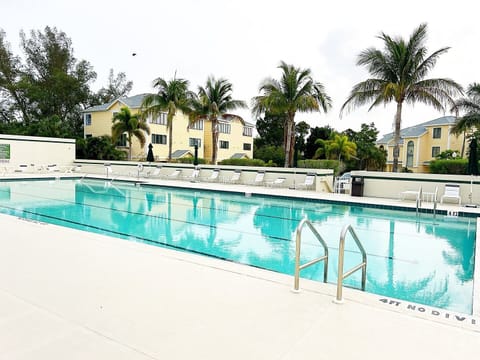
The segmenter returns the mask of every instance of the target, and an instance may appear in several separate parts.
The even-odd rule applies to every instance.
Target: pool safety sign
[[[452,313],[439,309],[431,308],[417,304],[409,303],[404,303],[396,299],[380,298],[379,301],[385,304],[406,310],[413,313],[420,314],[427,316],[427,317],[451,321],[459,324],[463,324],[477,327],[480,323],[480,320],[476,319],[475,317],[463,314],[456,313]]]
[[[9,162],[10,158],[10,144],[0,144],[0,162]]]

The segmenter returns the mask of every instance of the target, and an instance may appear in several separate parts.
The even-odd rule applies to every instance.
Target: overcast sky
[[[267,77],[280,78],[280,71],[277,67],[281,60],[298,67],[311,69],[314,79],[322,83],[333,100],[333,109],[327,114],[306,115],[298,113],[295,121],[305,120],[312,126],[329,125],[340,131],[349,128],[358,130],[361,123],[374,122],[381,134],[391,132],[395,106],[379,107],[368,112],[365,106],[339,118],[339,110],[354,84],[366,79],[368,75],[364,69],[355,65],[358,53],[368,47],[382,48],[382,44],[376,37],[380,32],[407,37],[422,21],[428,24],[428,36],[427,46],[430,53],[442,47],[451,47],[448,53],[441,56],[429,77],[448,77],[466,87],[469,83],[480,80],[478,60],[480,29],[477,25],[478,15],[473,1],[462,0],[450,1],[440,0],[432,1],[406,0],[399,2],[372,0],[357,1],[283,0],[240,0],[236,1],[220,0],[95,0],[70,1],[62,0],[0,0],[1,27],[5,32],[15,54],[19,54],[19,31],[42,30],[48,25],[65,32],[72,40],[75,58],[90,61],[98,76],[92,88],[96,90],[107,84],[109,69],[113,68],[116,73],[123,72],[135,83],[130,95],[153,91],[152,80],[158,77],[169,79],[175,74],[190,81],[192,90],[204,84],[209,75],[227,78],[233,85],[233,98],[250,102],[252,97],[257,96],[260,83]],[[421,105],[403,108],[403,128],[445,115]],[[249,111],[238,111],[246,121],[255,122]]]

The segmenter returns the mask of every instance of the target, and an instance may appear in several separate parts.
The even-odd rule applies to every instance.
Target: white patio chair
[[[265,173],[264,171],[258,171],[255,178],[252,182],[248,183],[250,185],[263,185],[264,181]]]
[[[165,176],[164,179],[178,179],[180,176],[182,172],[182,170],[181,169],[177,169],[175,170],[171,173]]]
[[[221,180],[225,183],[235,184],[239,182],[240,182],[240,180],[242,172],[241,170],[235,170],[233,174],[232,174],[230,178],[224,178]]]
[[[162,166],[160,165],[158,165],[153,168],[148,169],[143,175],[144,177],[149,178],[157,178],[161,177],[161,172]]]
[[[183,177],[184,180],[191,181],[196,181],[199,176],[200,172],[200,169],[196,168],[195,168],[190,175],[186,176]]]
[[[305,178],[304,183],[296,184],[295,188],[298,189],[304,189],[306,190],[315,188],[315,181],[316,175],[313,173],[307,173],[306,177]]]
[[[209,182],[216,182],[218,180],[220,172],[220,169],[213,169],[209,177],[203,178],[199,178],[199,180]]]
[[[441,196],[441,198],[440,202],[443,203],[444,199],[452,199],[459,202],[457,203],[461,206],[460,188],[460,184],[446,183],[445,186],[445,190],[444,195]]]
[[[268,187],[282,187],[284,184],[286,180],[286,178],[284,177],[279,177],[273,181],[267,182],[266,185]]]

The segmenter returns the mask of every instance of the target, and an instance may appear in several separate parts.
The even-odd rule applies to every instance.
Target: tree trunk
[[[129,151],[128,160],[131,160],[132,158],[132,138],[131,134],[128,134],[128,139]]]
[[[399,162],[400,144],[399,146],[400,140],[401,118],[402,106],[402,102],[398,102],[397,104],[397,108],[395,116],[394,127],[394,142],[393,159],[393,163],[392,172],[398,172],[399,170],[398,168]]]
[[[217,160],[218,142],[218,122],[217,117],[213,117],[212,120],[212,165],[216,165]]]
[[[173,137],[173,119],[176,113],[176,109],[175,106],[171,100],[169,103],[167,118],[167,124],[169,132],[169,137],[168,144],[169,148],[168,153],[168,160],[170,161],[172,157]]]
[[[287,115],[287,119],[286,130],[287,132],[285,138],[285,160],[284,167],[288,168],[289,167],[291,166],[291,153],[292,133],[292,122],[294,125],[294,113],[293,115],[289,113]]]

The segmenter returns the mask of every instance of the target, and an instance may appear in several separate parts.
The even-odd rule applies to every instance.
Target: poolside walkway
[[[31,222],[0,214],[1,239],[0,244],[0,359],[116,359],[349,359],[355,356],[364,359],[404,359],[413,358],[452,359],[477,357],[480,352],[480,320],[469,317],[461,321],[443,311],[440,316],[432,314],[432,308],[420,313],[405,307],[382,302],[381,298],[346,289],[344,305],[337,305],[332,302],[335,287],[302,280],[300,294],[291,293],[292,277],[240,265],[40,223]]]
[[[333,285],[301,280],[302,293],[291,293],[292,277],[237,264],[37,222],[28,221],[0,214],[0,359],[16,360],[97,359],[133,360],[154,359],[350,359],[355,357],[362,359],[448,359],[477,358],[480,353],[480,318],[404,303],[349,289],[344,289],[345,303],[341,305],[333,304],[335,289]],[[286,193],[280,189],[255,188],[257,192]],[[334,194],[315,194],[308,192],[309,196],[330,197]],[[215,186],[211,184],[196,185],[185,182],[184,186]],[[243,187],[239,190],[248,192],[251,188]],[[359,198],[364,202],[373,199]]]

